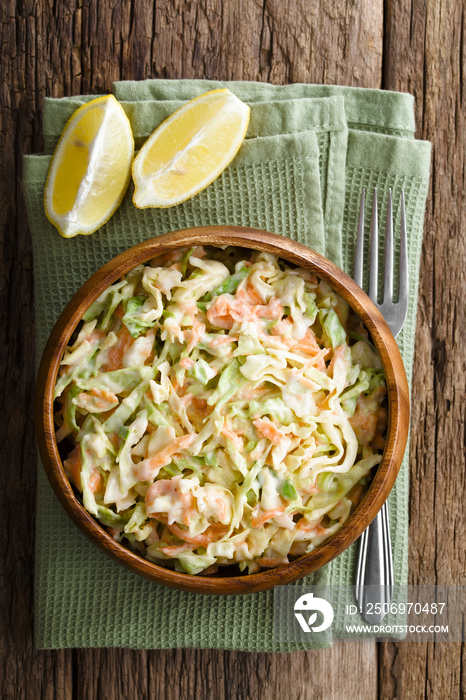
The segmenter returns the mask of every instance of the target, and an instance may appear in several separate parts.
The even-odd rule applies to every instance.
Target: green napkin
[[[318,205],[323,207],[326,236],[324,246],[317,249],[340,266],[342,265],[342,220],[341,213],[344,201],[344,175],[347,141],[347,130],[344,99],[340,96],[313,99],[307,98],[262,102],[252,100],[251,118],[247,133],[248,141],[260,137],[298,133],[304,130],[314,130],[319,148],[319,170],[321,185],[321,200]],[[130,120],[137,149],[162,121],[185,103],[179,100],[150,100],[134,102],[125,101],[121,103]],[[53,152],[64,127],[74,110],[89,100],[91,96],[83,96],[78,98],[44,99],[44,135],[47,154]],[[327,178],[328,169],[340,174],[337,178]],[[268,158],[268,153],[264,149],[263,155]]]
[[[187,99],[218,86],[229,86],[252,104],[251,130],[237,158],[218,180],[192,200],[171,209],[137,211],[131,206],[131,191],[109,223],[93,236],[63,240],[43,214],[43,191],[49,160],[47,156],[25,157],[24,186],[33,239],[38,357],[56,318],[70,296],[89,275],[112,256],[136,242],[175,228],[212,223],[244,224],[264,228],[295,238],[324,252],[349,270],[352,256],[361,188],[377,185],[384,206],[389,185],[393,188],[397,204],[401,186],[406,190],[409,231],[411,296],[408,320],[400,341],[409,376],[413,351],[418,271],[424,209],[429,177],[430,144],[413,141],[414,123],[412,97],[393,93],[300,85],[282,87],[250,83],[218,84],[205,81],[150,81],[115,85],[115,94],[125,102],[136,101],[132,108],[125,104],[137,134],[143,134],[153,118],[162,120],[173,105],[161,103]],[[41,468],[39,474],[36,550],[36,645],[42,649],[76,646],[124,646],[136,648],[206,647],[263,651],[285,651],[314,648],[312,640],[305,644],[276,643],[273,634],[273,592],[243,596],[213,597],[177,592],[151,583],[124,570],[94,547],[73,525],[59,505]],[[405,461],[390,500],[396,583],[407,582],[407,503],[408,473]],[[48,101],[44,109],[44,128],[48,150],[52,149],[59,134],[57,127],[87,97]],[[350,583],[353,579],[354,546],[304,583]],[[351,131],[337,114],[343,103]],[[330,633],[323,644],[331,644]]]
[[[247,102],[255,102],[276,100],[285,101],[292,99],[329,97],[334,96],[343,96],[345,100],[345,109],[349,128],[357,129],[413,138],[415,130],[414,109],[414,98],[409,94],[384,91],[373,89],[304,84],[276,85],[246,81],[183,80],[155,80],[114,82],[113,91],[117,99],[122,101],[167,100],[189,100],[209,90],[227,87],[241,99]]]

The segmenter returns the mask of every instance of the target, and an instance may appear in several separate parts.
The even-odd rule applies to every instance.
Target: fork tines
[[[398,293],[398,302],[394,301],[394,270],[393,215],[392,192],[389,188],[386,218],[385,237],[383,301],[380,305],[378,301],[378,265],[379,259],[377,190],[375,187],[372,208],[370,248],[369,261],[368,295],[381,312],[395,336],[397,335],[404,323],[406,317],[408,296],[408,264],[404,191],[401,190],[400,250],[398,272],[399,286]],[[363,287],[364,255],[364,225],[365,189],[363,189],[361,198],[354,270],[353,278],[359,286]]]

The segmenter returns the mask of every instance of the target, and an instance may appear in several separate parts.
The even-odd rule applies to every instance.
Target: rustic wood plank
[[[113,697],[294,697],[376,697],[374,643],[335,644],[332,650],[286,655],[253,655],[213,651],[133,652],[126,650],[34,652],[32,648],[32,574],[35,453],[32,430],[26,410],[33,386],[32,264],[30,242],[18,180],[23,152],[40,150],[40,109],[43,96],[108,91],[113,79],[156,77],[197,77],[345,83],[378,87],[382,76],[382,2],[293,2],[289,0],[190,3],[177,0],[105,3],[78,0],[61,3],[6,0],[0,10],[1,63],[5,74],[1,95],[2,118],[0,215],[1,243],[0,324],[6,354],[0,370],[5,401],[0,437],[3,460],[0,485],[0,509],[15,528],[1,531],[0,547],[5,573],[0,579],[0,604],[8,619],[0,633],[2,697],[104,697],[105,690]],[[463,388],[458,383],[464,375],[464,356],[458,352],[465,317],[459,290],[464,290],[464,198],[464,8],[453,0],[385,0],[386,25],[383,70],[383,86],[415,93],[419,134],[434,141],[434,173],[426,224],[426,240],[422,268],[414,394],[428,398],[414,404],[412,449],[411,550],[411,582],[464,582],[464,553],[455,534],[464,531],[464,515],[459,506],[464,488],[464,471],[459,440],[464,426]],[[465,692],[464,653],[458,646],[380,644],[379,688],[382,697],[459,697]],[[357,674],[361,685],[350,692],[355,670],[363,664],[367,673]],[[329,667],[342,671],[329,687]]]
[[[464,195],[465,155],[465,44],[465,4],[451,0],[413,0],[409,5],[401,0],[389,0],[385,35],[384,88],[410,91],[415,95],[418,136],[433,141],[433,161],[431,191],[427,206],[424,245],[421,269],[413,396],[422,399],[412,402],[410,533],[410,584],[465,584],[465,551],[462,539],[466,524],[463,495],[466,484],[464,456],[465,395],[465,304],[465,241],[466,211]],[[464,644],[381,644],[379,681],[382,698],[426,697],[459,698],[465,695]]]
[[[94,698],[101,700],[124,700],[129,697],[140,698],[163,698],[167,700],[178,700],[182,698],[201,698],[205,700],[239,700],[285,698],[289,700],[339,700],[346,697],[376,698],[377,669],[375,647],[372,641],[360,642],[335,642],[332,648],[315,652],[286,654],[247,653],[192,649],[141,652],[113,649],[91,650],[77,650],[76,655],[75,697],[79,700]],[[328,669],[338,669],[338,673],[330,673]]]
[[[1,564],[0,587],[0,607],[3,619],[0,628],[0,693],[3,698],[72,698],[72,653],[67,651],[49,652],[35,652],[32,644],[33,568],[36,451],[30,410],[34,384],[34,351],[31,244],[21,191],[21,159],[24,152],[41,148],[37,116],[38,104],[37,43],[38,37],[33,4],[24,2],[21,13],[15,16],[16,2],[4,2],[0,9],[0,46],[3,77],[1,89],[1,124],[0,157],[2,165],[0,176],[0,227],[1,233],[0,272],[0,332],[2,351],[0,370],[3,403],[0,430],[2,465],[0,472],[0,508],[7,525],[1,528],[0,539]]]
[[[300,652],[289,654],[244,654],[224,653],[223,658],[226,678],[229,679],[225,700],[232,698],[268,700],[283,698],[290,700],[343,700],[343,698],[375,698],[377,685],[377,667],[375,643],[371,641],[346,643],[336,641],[331,648],[312,652]],[[337,669],[338,673],[332,673],[329,669]],[[354,674],[354,669],[358,669],[358,673]]]
[[[149,692],[149,673],[148,652],[123,649],[82,649],[74,651],[74,666],[75,672],[73,686],[73,700],[87,700],[91,698],[102,700],[125,700],[129,698],[140,699],[158,697]],[[178,688],[179,680],[172,666],[171,684]]]

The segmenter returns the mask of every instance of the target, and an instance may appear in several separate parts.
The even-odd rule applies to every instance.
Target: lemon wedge
[[[95,99],[80,107],[72,116],[65,127],[51,161],[45,189],[45,214],[63,237],[70,238],[79,234],[90,235],[108,221],[121,202],[129,183],[131,175],[131,165],[134,155],[134,141],[130,123],[123,109],[112,94]]]
[[[133,202],[137,208],[156,207],[170,207],[185,201],[205,188],[219,176],[235,156],[245,137],[249,121],[250,108],[227,89],[218,89],[206,93],[190,101],[165,120],[150,136],[134,160],[132,169],[135,188]]]

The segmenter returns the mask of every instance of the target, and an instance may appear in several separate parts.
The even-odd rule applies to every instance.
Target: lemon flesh
[[[170,207],[188,199],[206,187],[219,176],[235,156],[245,137],[249,121],[250,108],[227,89],[219,89],[204,94],[189,102],[164,121],[151,135],[133,162],[133,178],[135,186],[133,201],[137,208],[156,207]]]
[[[130,123],[122,107],[111,94],[91,101],[77,110],[66,125],[51,161],[45,192],[45,211],[48,218],[57,228],[61,235],[68,238],[81,234],[87,235],[97,230],[110,218],[121,202],[129,183],[134,152],[134,142]]]

